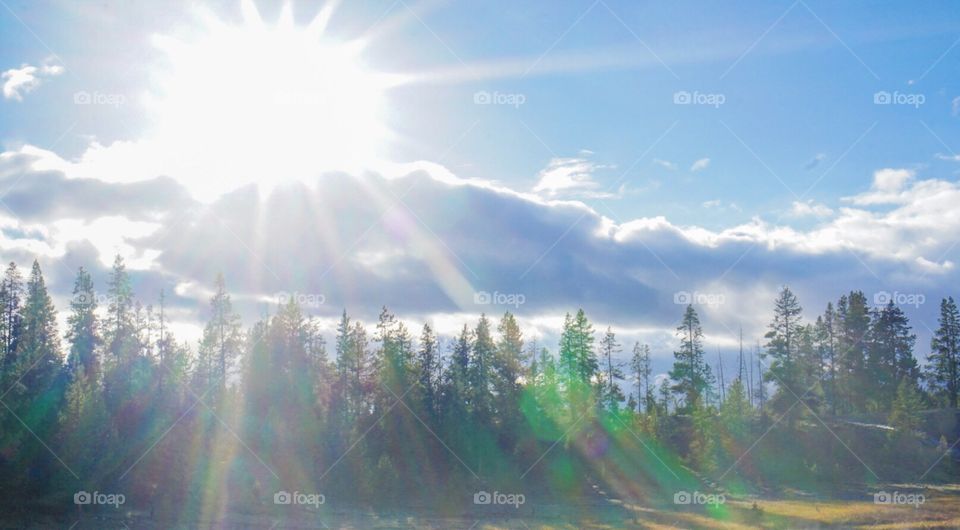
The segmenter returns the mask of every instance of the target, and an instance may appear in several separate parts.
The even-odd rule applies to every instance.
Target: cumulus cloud
[[[51,153],[27,146],[19,150],[0,153],[0,189],[4,190],[3,202],[7,211],[22,219],[35,222],[46,222],[63,219],[91,220],[104,215],[121,215],[136,220],[155,220],[170,212],[182,211],[196,204],[184,187],[169,177],[156,177],[132,183],[111,183],[93,178],[69,178],[51,162]]]
[[[702,158],[697,160],[691,165],[690,170],[692,172],[697,172],[707,168],[710,164],[711,161],[710,158]]]
[[[160,178],[131,185],[65,177],[61,171],[33,167],[37,156],[23,150],[0,155],[0,188],[14,187],[7,199],[18,218],[0,217],[0,251],[23,264],[40,255],[57,296],[68,296],[72,272],[81,264],[95,269],[98,286],[114,251],[123,253],[135,266],[138,292],[155,296],[161,287],[181,286],[170,302],[186,324],[206,307],[203,288],[222,270],[247,320],[254,319],[279,292],[303,294],[324,302],[305,309],[311,314],[333,320],[343,307],[363,319],[373,319],[383,303],[407,318],[449,320],[458,315],[514,311],[546,337],[554,332],[550,318],[583,306],[594,319],[625,331],[624,341],[639,336],[669,344],[670,330],[682,310],[674,298],[677,292],[702,293],[724,303],[699,306],[712,341],[723,343],[742,322],[746,331],[762,332],[777,285],[790,284],[812,312],[847,289],[927,291],[930,301],[957,280],[949,252],[960,227],[960,187],[956,182],[919,178],[903,170],[880,170],[869,189],[845,199],[845,206],[811,229],[799,229],[758,218],[720,230],[675,223],[663,217],[643,217],[618,223],[579,201],[562,200],[463,179],[436,164],[414,164],[394,176],[339,174],[278,187],[265,196],[251,185],[204,204],[193,202],[175,182]],[[481,293],[524,296],[521,304],[484,303]],[[554,187],[558,190],[598,191],[570,175],[578,185]],[[573,174],[584,171],[582,162],[553,163],[575,167]],[[799,207],[816,213],[821,205],[809,201]],[[705,207],[725,205],[708,201]]]
[[[872,185],[870,191],[845,199],[854,204],[863,206],[895,203],[907,198],[901,193],[906,183],[915,177],[915,171],[908,169],[883,168],[874,172]]]
[[[0,74],[0,79],[3,79],[2,91],[4,98],[18,101],[22,101],[25,94],[30,92],[38,87],[44,78],[60,75],[64,70],[62,66],[48,63],[38,66],[33,66],[28,64],[24,64],[19,68],[13,68],[5,71]]]
[[[915,176],[914,170],[904,169],[898,169],[886,168],[875,171],[874,175],[873,188],[882,192],[894,192],[900,190],[907,181]]]
[[[822,218],[831,216],[834,213],[832,209],[823,204],[810,200],[805,201],[794,201],[789,214],[793,217],[813,217]]]

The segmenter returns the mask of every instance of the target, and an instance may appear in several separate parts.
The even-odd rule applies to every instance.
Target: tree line
[[[908,464],[943,452],[951,432],[931,448],[923,410],[956,407],[960,385],[960,314],[952,297],[945,298],[923,371],[915,354],[916,338],[903,311],[893,303],[871,308],[864,293],[852,290],[808,322],[796,296],[785,286],[773,303],[773,315],[755,359],[747,360],[741,348],[736,374],[726,378],[708,363],[699,314],[687,305],[678,325],[673,367],[658,385],[653,379],[650,345],[634,343],[627,363],[620,362],[623,347],[611,327],[598,334],[582,309],[566,315],[556,351],[524,337],[518,319],[508,311],[495,321],[485,315],[446,341],[427,323],[417,335],[385,307],[371,329],[343,312],[330,346],[314,320],[305,316],[295,300],[288,300],[244,330],[222,275],[217,276],[202,339],[192,347],[171,334],[164,292],[153,306],[138,302],[122,258],[115,258],[104,299],[98,296],[90,274],[81,267],[76,276],[63,335],[38,262],[25,280],[11,262],[0,282],[0,494],[59,503],[77,490],[122,491],[132,502],[172,512],[213,513],[225,507],[264,506],[276,490],[321,491],[349,502],[391,502],[442,498],[454,505],[483,485],[562,497],[586,495],[595,480],[623,495],[648,496],[708,476],[758,487],[799,482],[823,487],[879,473],[861,467],[863,454],[884,461],[880,474],[909,476]],[[837,418],[880,418],[896,430],[882,435],[837,427]],[[769,441],[756,449],[751,445],[762,433]],[[949,474],[955,465],[947,458],[940,469]]]

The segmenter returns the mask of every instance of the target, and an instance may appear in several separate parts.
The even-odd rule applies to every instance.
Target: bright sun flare
[[[197,176],[189,187],[200,197],[208,197],[253,181],[267,189],[284,180],[309,177],[328,170],[354,171],[375,165],[388,132],[382,120],[385,90],[397,79],[393,76],[372,72],[362,63],[362,41],[332,42],[323,35],[334,5],[331,1],[308,26],[296,27],[288,4],[276,24],[265,24],[251,0],[242,1],[243,25],[228,25],[207,10],[200,13],[203,29],[198,36],[156,36],[156,43],[168,61],[156,74],[157,91],[148,97],[147,104],[155,123],[150,134],[169,153],[177,153],[178,160],[163,164],[175,171]]]

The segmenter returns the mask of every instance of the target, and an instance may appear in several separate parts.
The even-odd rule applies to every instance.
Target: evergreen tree
[[[866,368],[869,372],[870,397],[878,410],[887,410],[897,395],[897,388],[902,380],[906,379],[915,385],[919,374],[918,366],[913,354],[916,337],[911,331],[908,320],[904,312],[891,301],[885,306],[874,312],[869,337],[869,347]]]
[[[108,317],[105,322],[106,328],[106,343],[114,361],[119,361],[126,357],[132,356],[136,347],[135,342],[132,312],[133,302],[133,292],[131,282],[122,257],[116,255],[108,283],[108,295],[109,299],[108,312]]]
[[[424,323],[419,342],[419,349],[417,353],[416,366],[417,379],[422,407],[435,419],[439,411],[438,398],[439,390],[438,386],[440,381],[438,379],[440,365],[438,340],[429,323]]]
[[[55,309],[46,288],[39,264],[34,261],[26,286],[21,314],[22,318],[14,364],[10,368],[5,386],[3,401],[5,411],[13,413],[0,415],[0,445],[9,449],[2,460],[14,463],[20,470],[29,470],[31,476],[27,478],[34,487],[43,487],[42,477],[48,477],[58,464],[51,456],[44,441],[54,438],[64,388],[58,383],[62,362]]]
[[[683,397],[683,406],[685,411],[690,412],[695,407],[701,405],[706,393],[711,385],[710,371],[705,361],[702,342],[703,334],[699,318],[692,305],[687,305],[681,324],[677,328],[677,333],[680,339],[680,348],[674,352],[675,361],[669,377],[674,383],[671,390]]]
[[[846,412],[865,410],[865,403],[869,386],[869,378],[865,370],[870,322],[870,312],[865,295],[860,291],[853,291],[841,298],[837,307],[838,331],[837,360],[837,379],[836,386],[842,410]]]
[[[68,325],[67,338],[70,343],[70,350],[68,363],[72,377],[76,377],[81,370],[92,385],[99,381],[100,367],[97,349],[101,342],[99,334],[99,325],[96,313],[97,303],[92,280],[90,275],[82,266],[78,272],[74,285],[72,298],[70,304],[71,313],[67,320]]]
[[[737,378],[731,384],[727,393],[727,398],[723,403],[720,409],[720,417],[722,426],[736,438],[740,438],[747,433],[753,410],[748,399],[746,389],[742,379]]]
[[[522,391],[521,380],[523,373],[524,339],[518,323],[514,315],[506,311],[497,326],[498,335],[493,369],[494,381],[495,409],[500,419],[502,428],[509,430],[515,427],[520,421],[518,408],[520,397]]]
[[[473,412],[480,421],[486,423],[492,421],[491,385],[493,378],[491,372],[496,350],[496,345],[491,334],[490,324],[485,314],[482,314],[474,331],[468,374],[468,386],[471,390],[471,400],[473,404]]]
[[[905,376],[900,382],[897,388],[896,396],[892,404],[889,422],[899,433],[911,434],[921,428],[922,420],[920,413],[923,408],[922,397],[915,383]]]
[[[826,380],[824,385],[825,397],[830,407],[831,412],[836,415],[838,402],[836,385],[837,381],[836,367],[837,326],[837,315],[832,302],[828,302],[823,315],[818,318],[815,328],[818,352],[820,352],[821,364],[824,367],[819,377],[821,381]]]
[[[650,350],[648,345],[636,342],[633,348],[633,355],[631,359],[631,368],[637,384],[637,412],[640,412],[640,404],[642,403],[645,411],[650,412],[653,407],[654,401],[654,395],[650,383],[650,378],[652,371],[650,362]]]
[[[619,408],[619,403],[624,400],[624,395],[617,382],[623,380],[624,376],[620,367],[614,364],[614,356],[620,352],[620,345],[617,341],[612,328],[608,327],[600,343],[600,351],[604,364],[604,372],[602,381],[601,398],[608,410],[616,412]]]
[[[230,369],[238,358],[243,342],[240,317],[233,309],[231,298],[227,292],[223,275],[218,273],[215,282],[215,291],[210,300],[210,319],[205,326],[200,348],[204,367],[207,373],[206,382],[207,387],[218,383],[221,392],[225,389]]]
[[[766,349],[764,356],[772,357],[769,368],[780,386],[780,393],[790,393],[784,385],[795,392],[801,392],[806,389],[801,389],[802,382],[801,371],[799,367],[799,351],[801,344],[801,335],[803,331],[801,320],[802,309],[796,297],[788,287],[784,286],[780,292],[775,302],[773,319],[769,326],[769,330],[765,336],[767,340]]]
[[[583,309],[579,309],[574,318],[567,314],[560,340],[560,368],[567,390],[572,393],[582,396],[595,382],[599,367],[599,363],[594,348],[594,340],[593,329],[587,318]]]
[[[23,294],[23,281],[16,263],[10,262],[0,283],[0,354],[2,358],[0,365],[4,373],[9,372],[16,359],[17,344],[20,336],[22,316],[21,309]]]
[[[341,381],[346,381],[352,370],[353,363],[350,357],[352,352],[351,333],[351,320],[344,309],[336,329],[335,348],[335,361],[336,371]]]
[[[939,325],[931,341],[931,354],[929,355],[926,379],[933,395],[940,399],[952,408],[958,408],[958,391],[960,391],[960,313],[952,296],[942,300],[940,306]]]
[[[21,333],[17,346],[15,372],[20,387],[33,398],[45,392],[53,382],[62,363],[56,317],[56,312],[52,300],[47,291],[38,261],[34,261],[29,278],[26,284],[26,294],[22,314]]]

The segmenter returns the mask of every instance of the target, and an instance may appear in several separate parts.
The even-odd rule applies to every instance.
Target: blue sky
[[[928,297],[909,311],[918,321],[919,353],[924,354],[939,295],[956,294],[957,173],[960,168],[960,12],[949,2],[891,3],[793,1],[733,5],[727,2],[502,2],[374,1],[337,4],[321,37],[327,50],[363,38],[361,80],[371,73],[404,77],[379,91],[377,121],[388,133],[376,146],[377,166],[351,170],[330,165],[344,138],[373,136],[342,113],[301,114],[306,119],[335,115],[325,124],[298,122],[298,107],[284,122],[265,118],[263,101],[248,96],[314,78],[271,69],[269,59],[231,55],[188,2],[83,4],[2,0],[0,7],[0,72],[5,72],[0,108],[0,175],[5,181],[2,252],[21,262],[39,256],[63,298],[76,265],[105,264],[116,251],[131,259],[145,290],[175,286],[185,335],[204,306],[205,288],[217,267],[225,269],[249,315],[276,292],[325,293],[321,317],[330,317],[346,305],[361,313],[391,302],[415,319],[446,321],[481,311],[463,294],[482,291],[524,294],[530,335],[552,340],[557,323],[548,316],[583,304],[628,341],[647,340],[669,356],[670,328],[681,312],[672,301],[678,291],[721,297],[722,308],[704,307],[709,340],[726,349],[739,325],[757,338],[778,285],[795,285],[812,318],[827,301],[852,288]],[[222,27],[246,28],[239,0],[204,3]],[[293,2],[293,27],[304,28],[324,8],[325,2]],[[317,253],[298,256],[294,267],[277,258],[309,237],[324,241]],[[276,29],[283,4],[256,2],[263,25]],[[230,104],[190,102],[192,90],[211,86]],[[307,195],[330,210],[328,216],[290,206]],[[158,36],[184,43],[185,54],[171,56],[158,42]],[[241,178],[218,176],[209,168],[257,173]],[[198,134],[192,145],[171,142],[178,132]],[[204,229],[213,215],[230,234]],[[223,62],[190,61],[208,52]],[[77,104],[77,94],[93,95],[94,104]],[[341,173],[373,176],[354,184]],[[216,257],[202,254],[214,244],[224,244]],[[316,270],[328,271],[333,284],[316,279]],[[246,226],[253,209],[262,226]]]

